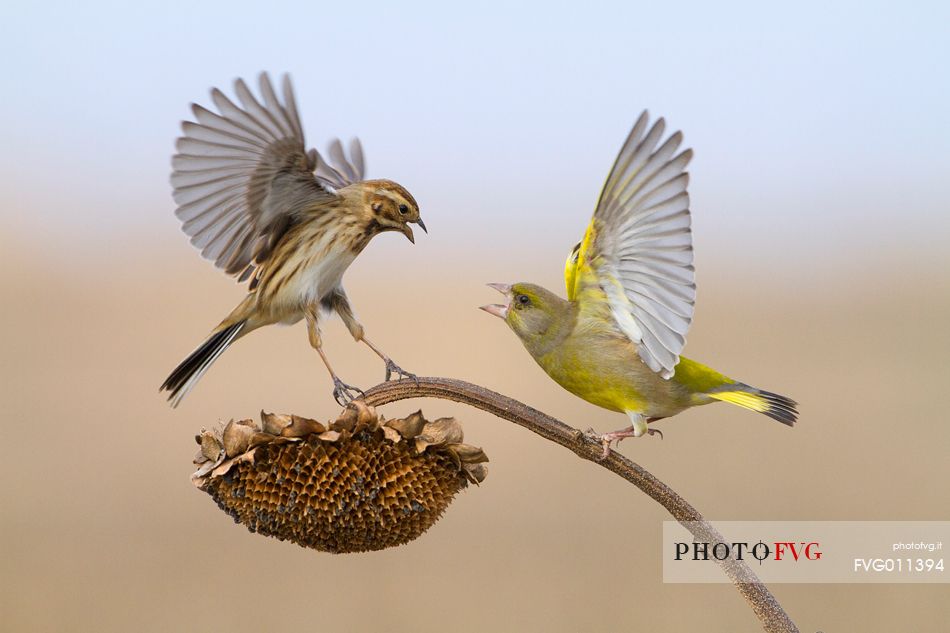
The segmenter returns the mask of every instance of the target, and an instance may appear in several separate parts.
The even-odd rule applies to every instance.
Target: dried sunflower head
[[[261,426],[251,420],[234,421],[210,431],[204,430],[195,438],[201,447],[194,461],[199,467],[192,477],[193,484],[211,495],[221,509],[252,531],[318,550],[336,553],[378,550],[413,541],[438,520],[458,491],[485,478],[487,457],[481,449],[464,443],[461,425],[451,417],[427,422],[420,411],[402,419],[386,420],[359,400],[350,404],[336,421],[326,424],[297,416],[261,413]]]

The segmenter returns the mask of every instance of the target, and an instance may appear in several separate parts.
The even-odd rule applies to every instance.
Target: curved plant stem
[[[426,397],[441,398],[470,405],[529,429],[535,433],[572,451],[579,456],[611,471],[630,482],[663,506],[699,540],[711,543],[725,542],[722,536],[690,503],[645,469],[615,451],[611,451],[607,458],[602,458],[602,444],[579,430],[520,402],[479,386],[453,379],[429,377],[414,379],[406,379],[382,383],[367,391],[362,399],[369,405],[378,406],[404,399]],[[769,590],[743,561],[729,558],[718,563],[761,621],[764,630],[770,633],[798,633],[799,630]]]

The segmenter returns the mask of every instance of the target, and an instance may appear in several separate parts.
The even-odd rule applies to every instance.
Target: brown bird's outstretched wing
[[[648,129],[649,115],[643,111],[625,142],[607,179],[585,237],[568,259],[566,274],[569,298],[573,299],[581,284],[595,281],[607,296],[611,313],[621,330],[637,345],[640,357],[654,371],[666,378],[673,376],[694,311],[695,290],[686,166],[693,155],[690,149],[677,153],[683,134],[676,132],[660,145],[666,123],[661,117]]]
[[[242,281],[252,274],[256,266],[265,262],[277,241],[305,210],[336,199],[335,189],[362,180],[364,173],[363,152],[358,140],[351,142],[349,159],[337,139],[330,146],[331,164],[324,161],[317,151],[305,149],[304,137],[289,76],[282,78],[283,103],[279,100],[267,74],[262,72],[259,81],[263,103],[259,102],[240,78],[234,82],[239,106],[217,89],[211,90],[212,99],[220,114],[196,104],[191,105],[195,120],[182,122],[183,135],[177,140],[171,182],[182,228],[203,256]]]

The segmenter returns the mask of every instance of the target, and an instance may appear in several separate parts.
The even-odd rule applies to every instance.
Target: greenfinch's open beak
[[[495,304],[488,304],[490,305],[481,306],[480,309],[485,311],[504,320],[506,319],[509,309],[509,305]],[[511,287],[509,284],[489,283],[488,286],[500,292],[508,297],[510,302]]]
[[[508,306],[504,305],[496,304],[490,304],[488,305],[480,306],[480,309],[485,311],[504,320],[507,316],[508,310]]]

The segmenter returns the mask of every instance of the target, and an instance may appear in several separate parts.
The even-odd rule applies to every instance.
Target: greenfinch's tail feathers
[[[742,383],[732,383],[707,392],[708,396],[718,400],[731,403],[766,415],[788,426],[793,426],[798,416],[797,403],[789,398],[778,394],[761,390]]]

